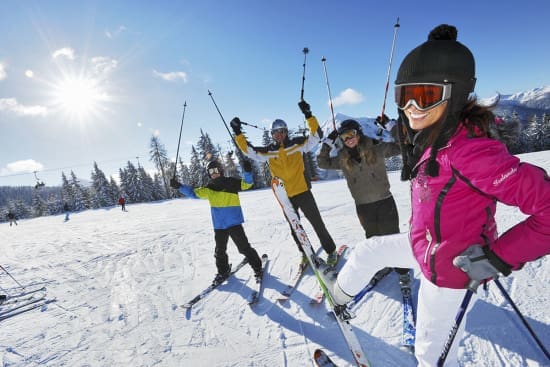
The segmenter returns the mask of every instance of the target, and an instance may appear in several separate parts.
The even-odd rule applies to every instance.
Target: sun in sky
[[[98,79],[82,76],[64,76],[61,80],[54,85],[54,105],[70,117],[82,121],[86,121],[99,113],[102,108],[102,104],[108,100],[106,92],[102,89]]]

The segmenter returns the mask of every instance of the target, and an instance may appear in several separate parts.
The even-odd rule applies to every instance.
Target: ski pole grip
[[[479,287],[480,283],[480,281],[479,280],[475,280],[471,279],[468,284],[467,286],[467,290],[468,289],[475,293],[477,292],[477,288]]]

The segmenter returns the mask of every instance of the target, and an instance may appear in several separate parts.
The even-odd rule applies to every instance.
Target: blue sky
[[[227,123],[236,115],[246,122],[267,127],[274,118],[283,118],[293,129],[304,121],[298,109],[304,60],[303,48],[308,47],[304,96],[320,120],[330,119],[330,112],[322,58],[326,56],[326,64],[335,111],[352,116],[374,117],[381,112],[395,21],[399,16],[400,22],[390,80],[392,84],[400,62],[409,51],[425,40],[429,31],[441,22],[457,25],[460,41],[469,47],[476,57],[477,95],[483,99],[497,93],[510,94],[550,84],[550,34],[547,22],[550,15],[550,3],[546,0],[515,2],[489,1],[464,1],[442,5],[440,1],[339,1],[213,1],[83,1],[3,1],[0,19],[0,128],[0,185],[34,185],[33,170],[47,185],[59,185],[62,169],[67,173],[72,169],[80,177],[89,179],[94,160],[107,175],[115,174],[130,160],[150,168],[148,157],[150,136],[157,134],[171,157],[175,157],[183,106],[187,102],[180,153],[184,160],[188,158],[191,143],[196,143],[202,128],[224,149],[229,149],[229,136],[208,94],[210,89]],[[391,83],[385,111],[392,117],[396,115]],[[247,132],[253,143],[260,144],[261,130],[248,127]]]

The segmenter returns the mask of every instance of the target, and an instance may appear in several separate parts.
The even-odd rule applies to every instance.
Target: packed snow
[[[319,291],[316,281],[310,270],[286,304],[279,304],[276,300],[297,267],[300,257],[280,208],[269,189],[241,192],[241,201],[246,220],[244,227],[250,241],[260,254],[267,253],[270,260],[262,300],[251,308],[247,302],[253,280],[252,270],[247,266],[187,312],[179,306],[192,298],[210,284],[215,274],[213,232],[208,201],[184,199],[127,206],[127,213],[117,207],[73,213],[67,223],[62,215],[19,221],[17,226],[0,225],[0,263],[17,281],[28,286],[47,285],[47,297],[57,302],[0,322],[0,363],[4,366],[313,366],[312,356],[315,348],[322,348],[340,367],[354,364],[336,323],[327,313],[326,305],[310,305],[310,299]],[[549,366],[548,361],[495,285],[490,285],[487,292],[478,290],[479,299],[472,308],[458,356],[461,366]],[[415,360],[410,352],[400,348],[402,321],[401,295],[396,274],[392,273],[364,298],[352,323],[365,352],[374,366],[415,366]],[[501,281],[540,339],[550,348],[550,263],[546,257],[531,263]],[[356,216],[354,204],[344,179],[314,182],[312,189],[327,227],[337,243],[353,247],[363,239],[363,231]],[[390,182],[399,210],[401,231],[406,231],[410,209],[408,184],[400,181],[398,172],[390,172]],[[497,218],[501,232],[525,217],[519,210],[499,205]],[[550,151],[520,155],[523,160],[534,163],[550,172]],[[16,293],[14,281],[2,271],[0,283],[3,292]],[[231,240],[227,249],[232,263],[239,263],[241,257]],[[302,221],[315,248],[321,247],[306,219]],[[416,298],[419,274],[415,274],[414,293]],[[456,313],[456,309],[432,311]]]

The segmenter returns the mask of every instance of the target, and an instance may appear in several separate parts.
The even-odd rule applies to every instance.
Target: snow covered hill
[[[282,214],[270,190],[257,190],[240,194],[246,220],[244,227],[250,241],[259,252],[269,254],[270,260],[263,299],[252,309],[246,302],[253,279],[251,268],[246,267],[188,312],[178,306],[186,302],[210,283],[215,273],[213,233],[208,202],[198,200],[180,199],[150,204],[129,205],[124,213],[119,208],[74,213],[66,224],[62,215],[20,221],[17,227],[4,223],[0,227],[0,263],[22,284],[46,284],[49,297],[57,299],[56,303],[0,322],[0,365],[5,366],[252,366],[314,366],[311,357],[315,349],[321,347],[341,366],[352,366],[352,360],[335,322],[326,313],[325,305],[312,306],[308,303],[319,287],[310,272],[286,304],[278,304],[276,298],[296,269],[299,255]],[[548,362],[495,286],[490,286],[487,293],[481,290],[466,328],[467,334],[460,342],[460,364],[465,367],[494,366],[549,366]],[[410,353],[399,348],[402,317],[397,277],[392,273],[359,305],[357,317],[352,322],[363,346],[374,366],[414,366],[414,359]],[[550,264],[546,256],[501,281],[541,339],[550,347]],[[348,244],[352,249],[364,236],[356,216],[353,201],[343,180],[314,182],[313,191],[328,228],[338,244]],[[399,181],[399,172],[390,173],[392,190],[398,204],[402,231],[406,231],[410,212],[408,184]],[[501,232],[524,217],[518,210],[499,205],[498,221]],[[550,171],[550,151],[521,155],[522,159],[537,164]],[[2,290],[9,293],[16,284],[2,272],[0,279]],[[241,258],[231,241],[228,254],[235,265]],[[305,219],[305,227],[316,249],[320,245]],[[433,310],[453,313],[457,310]]]

